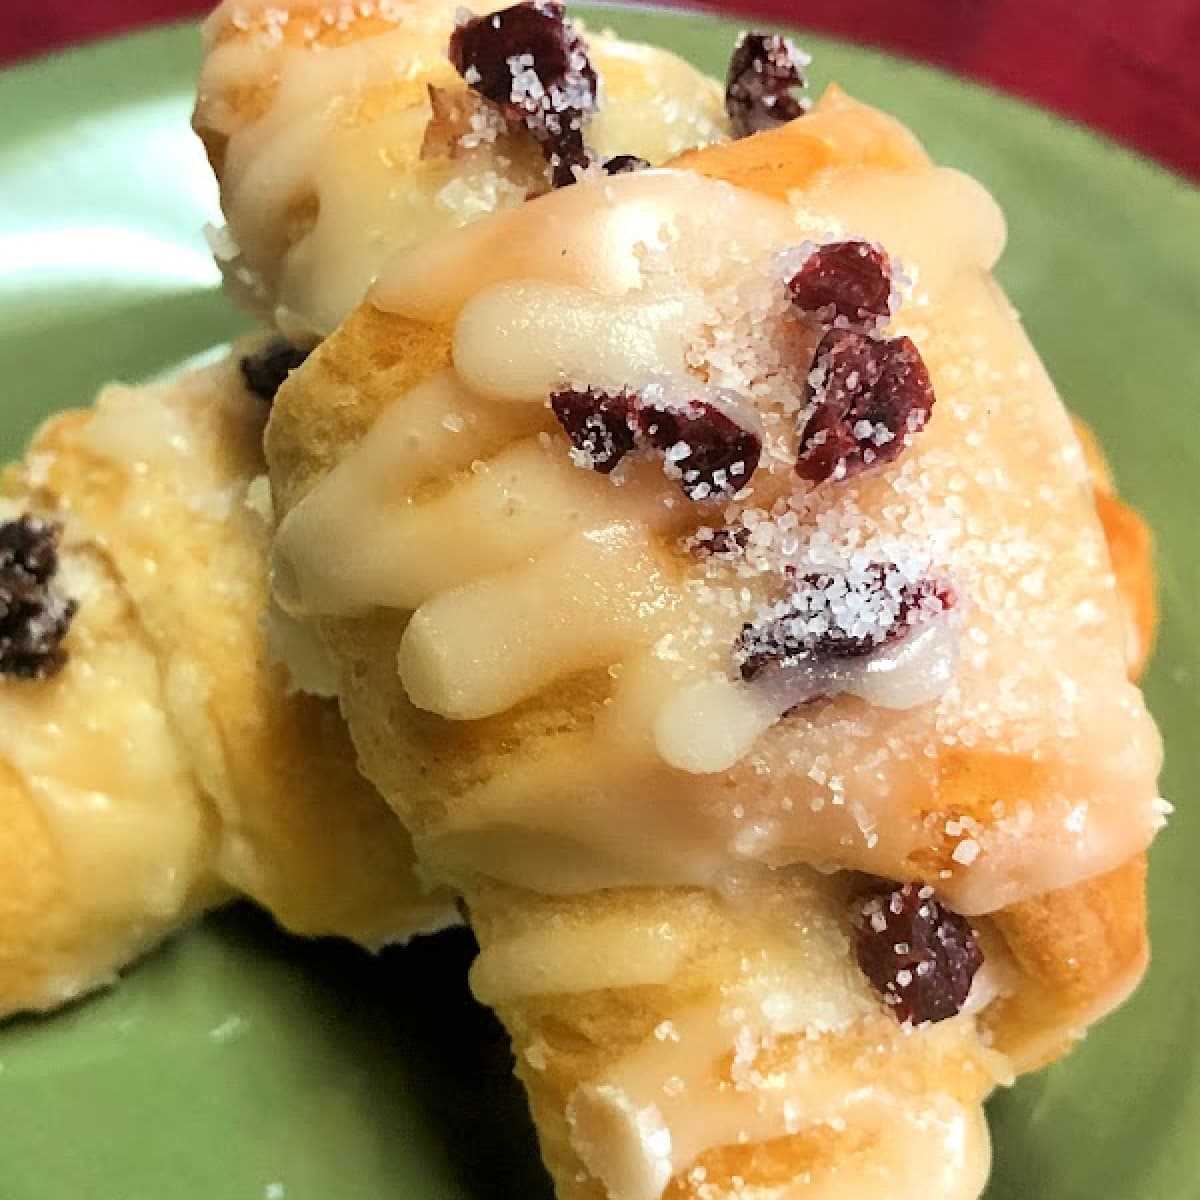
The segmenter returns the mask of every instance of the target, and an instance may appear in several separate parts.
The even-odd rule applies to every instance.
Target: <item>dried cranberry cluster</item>
[[[68,658],[61,645],[78,610],[75,602],[60,595],[52,584],[58,569],[58,548],[61,531],[58,525],[26,514],[15,520],[0,524],[0,675],[24,679],[45,679],[61,669]]]
[[[584,125],[597,109],[597,76],[591,64],[586,43],[558,0],[528,0],[496,13],[460,21],[449,42],[449,60],[471,88],[496,107],[509,125],[526,128],[537,140],[550,167],[556,188],[574,183],[577,169],[586,169],[593,161],[584,139]]]
[[[803,115],[808,109],[808,100],[794,94],[807,87],[807,80],[803,69],[809,59],[784,36],[757,32],[745,32],[738,40],[728,69],[725,102],[726,111],[735,137],[741,138],[779,126]]]
[[[254,353],[242,358],[240,368],[246,387],[255,395],[269,404],[273,403],[279,390],[291,372],[303,365],[309,355],[309,350],[298,347],[283,337],[275,337]]]
[[[915,1025],[939,1022],[957,1015],[966,1004],[974,977],[985,961],[976,935],[967,919],[937,901],[931,888],[911,883],[867,897],[856,917],[857,957],[860,967],[900,1023]]]
[[[824,244],[813,251],[786,285],[795,308],[804,319],[823,331],[806,384],[806,403],[798,434],[797,474],[813,483],[849,478],[867,467],[893,462],[928,421],[936,398],[931,379],[917,346],[907,337],[886,339],[877,332],[891,312],[892,276],[890,261],[884,251],[860,240]]]
[[[758,467],[762,451],[762,438],[710,403],[698,399],[681,406],[658,404],[629,391],[610,393],[593,389],[577,390],[567,389],[552,394],[549,405],[585,464],[607,475],[641,442],[663,456],[687,497],[695,501],[723,497],[744,487]]]
[[[795,577],[788,602],[766,622],[745,624],[734,647],[734,659],[744,680],[751,683],[769,668],[790,668],[807,659],[845,659],[865,656],[908,635],[925,618],[951,609],[957,601],[953,589],[946,581],[931,578],[900,584],[895,566],[876,562],[852,579],[830,573],[811,573]]]

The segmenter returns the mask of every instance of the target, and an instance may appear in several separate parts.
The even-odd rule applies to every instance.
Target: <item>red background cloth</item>
[[[1196,179],[1200,179],[1200,0],[708,0],[708,8],[732,14],[749,12],[759,19],[797,25],[893,50],[993,84],[1084,122]],[[1,0],[0,63],[141,25],[199,15],[214,5],[203,0]]]

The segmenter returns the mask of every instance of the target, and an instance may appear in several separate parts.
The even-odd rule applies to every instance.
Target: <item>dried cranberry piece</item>
[[[558,0],[530,0],[484,17],[469,17],[455,28],[449,46],[449,60],[470,87],[496,106],[510,124],[523,124],[539,142],[551,169],[555,187],[573,184],[576,170],[589,166],[592,158],[584,143],[584,123],[597,109],[597,77],[588,57],[586,43]]]
[[[974,977],[985,961],[975,933],[967,919],[938,902],[931,888],[909,883],[884,894],[871,895],[863,904],[856,922],[858,964],[899,1021],[908,1025],[944,1021],[960,1013],[967,1000]]]
[[[578,462],[608,475],[641,440],[663,455],[687,496],[694,501],[717,498],[743,488],[757,468],[762,454],[761,438],[714,405],[700,400],[677,406],[652,403],[630,391],[614,393],[590,389],[565,389],[550,396],[550,406],[574,445]]]
[[[924,578],[914,582],[905,580],[894,564],[876,563],[854,573],[809,573],[794,579],[792,593],[768,620],[745,624],[734,647],[734,657],[744,681],[751,682],[769,668],[793,666],[806,659],[854,658],[864,656],[910,633],[924,619],[954,607],[956,600],[952,587],[943,580]]]
[[[58,547],[62,529],[56,524],[25,514],[18,519],[0,524],[0,674],[23,679],[43,679],[57,673],[66,662],[67,656],[61,645],[77,611],[77,603],[58,594],[51,584],[58,569]]]
[[[925,426],[935,401],[933,384],[916,344],[906,337],[880,341],[854,331],[836,329],[828,331],[818,346],[814,361],[814,376],[808,382],[807,416],[800,432],[796,473],[815,484],[834,477],[847,478],[872,465],[888,463],[899,457],[913,435]]]
[[[609,393],[587,390],[564,390],[554,393],[550,399],[551,408],[578,453],[582,463],[603,474],[610,474],[635,445],[635,398],[629,393]]]
[[[644,404],[638,409],[638,426],[645,439],[678,470],[682,489],[695,502],[739,491],[757,470],[762,451],[762,441],[758,434],[740,425],[726,413],[706,402],[695,401],[680,407],[666,407]]]
[[[269,404],[273,402],[279,390],[291,372],[302,365],[312,351],[298,347],[283,337],[275,337],[255,353],[242,358],[240,366],[245,384],[251,392]]]
[[[624,154],[611,157],[603,163],[603,169],[606,175],[613,175],[633,173],[651,168],[652,164],[648,160],[632,154]]]
[[[889,318],[892,283],[890,261],[884,252],[863,240],[850,240],[822,245],[811,253],[788,285],[793,302],[802,311],[831,324],[838,316],[853,326],[870,329]]]
[[[779,126],[803,115],[809,109],[807,100],[793,95],[794,91],[808,86],[803,68],[809,60],[789,39],[781,35],[747,31],[739,38],[728,68],[725,105],[735,137],[740,138]]]

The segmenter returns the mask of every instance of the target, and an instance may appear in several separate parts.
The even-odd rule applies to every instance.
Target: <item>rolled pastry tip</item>
[[[266,6],[246,0],[225,0],[205,26],[205,56],[194,120],[221,186],[226,226],[214,235],[214,247],[233,294],[255,313],[293,336],[325,335],[356,305],[387,256],[499,208],[511,208],[553,185],[544,125],[513,118],[511,98],[504,107],[463,78],[483,83],[468,59],[452,65],[448,47],[467,10],[455,0],[373,0],[357,5],[296,0]],[[673,53],[572,26],[569,54],[587,53],[587,77],[563,82],[561,92],[576,102],[587,155],[575,158],[581,167],[623,169],[640,160],[658,163],[728,132],[719,86]],[[505,75],[519,102],[536,109],[539,96],[527,86],[524,92]],[[478,15],[492,13],[504,5],[491,1],[471,6]]]
[[[25,460],[6,473],[5,530],[16,531],[23,517],[42,522],[59,555],[53,593],[73,610],[52,667],[0,669],[6,860],[0,892],[4,926],[0,964],[0,1012],[50,1007],[110,981],[122,967],[205,908],[236,893],[259,901],[288,929],[306,935],[341,935],[375,948],[454,919],[448,902],[419,883],[410,838],[375,791],[357,772],[352,744],[332,702],[297,691],[266,638],[268,509],[260,441],[269,406],[248,390],[236,356],[145,387],[107,387],[91,409],[57,416],[36,435]],[[298,635],[281,625],[307,686],[320,690],[320,659],[305,659]],[[36,629],[37,609],[29,608],[25,625]]]
[[[991,272],[1005,236],[997,206],[975,181],[934,164],[898,123],[833,91],[806,117],[659,170],[574,185],[396,258],[365,302],[282,387],[267,433],[267,457],[280,522],[273,547],[279,604],[317,637],[337,665],[337,691],[368,775],[407,823],[426,872],[463,892],[483,949],[473,985],[510,1027],[558,1195],[616,1200],[731,1196],[978,1195],[987,1167],[979,1104],[994,1083],[1054,1058],[1134,988],[1146,964],[1144,851],[1162,822],[1159,738],[1138,689],[1121,564],[1151,589],[1149,558],[1109,546],[1085,447]],[[893,1088],[892,1053],[912,1053],[917,1090],[884,1106],[923,1129],[920,1182],[870,1105]],[[927,1107],[938,1094],[955,1096],[954,1112]]]

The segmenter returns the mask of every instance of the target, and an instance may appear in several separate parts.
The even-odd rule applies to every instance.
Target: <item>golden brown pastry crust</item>
[[[607,1193],[599,1180],[582,1173],[570,1118],[572,1097],[581,1080],[597,1079],[697,1005],[703,1005],[738,977],[763,935],[757,920],[708,891],[681,889],[623,889],[576,898],[549,898],[511,889],[487,887],[476,893],[470,916],[482,948],[471,982],[485,1003],[493,1004],[512,1038],[517,1073],[528,1092],[544,1160],[554,1179],[558,1200],[605,1200]],[[774,1038],[755,1065],[760,1072],[834,1069],[862,1070],[865,1087],[879,1082],[872,1056],[887,1060],[881,1075],[899,1088],[891,1103],[917,1106],[931,1093],[971,1107],[996,1086],[996,1064],[955,1021],[925,1037],[906,1036],[892,1019],[868,1002],[865,1013],[835,1035],[816,1037],[803,1033]],[[670,981],[660,984],[567,993],[555,991],[497,999],[491,990],[491,959],[529,933],[570,943],[613,921],[636,927],[649,919],[670,927],[674,936],[689,942],[690,952]],[[668,1182],[664,1200],[711,1200],[735,1194],[777,1200],[808,1194],[802,1183],[811,1176],[818,1190],[824,1179],[886,1154],[885,1130],[851,1120],[709,1150]],[[803,911],[816,924],[823,905],[803,875],[776,880],[771,905]],[[730,1080],[736,1068],[727,1061],[718,1068],[718,1077]],[[680,1047],[688,1054],[686,1033]]]

